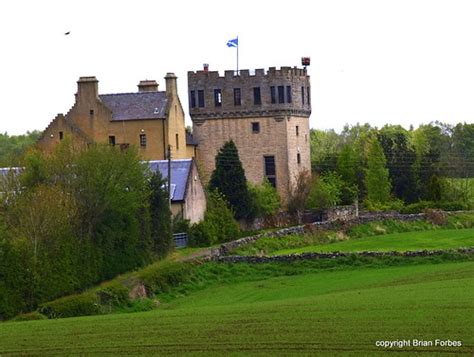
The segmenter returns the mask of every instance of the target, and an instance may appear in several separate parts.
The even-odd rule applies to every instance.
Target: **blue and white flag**
[[[238,47],[238,36],[237,38],[229,40],[227,43],[227,46],[230,47]]]

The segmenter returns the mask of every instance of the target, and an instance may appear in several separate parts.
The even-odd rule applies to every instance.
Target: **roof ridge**
[[[149,94],[162,93],[167,93],[164,91],[150,91],[146,92],[129,92],[119,93],[115,93],[99,94],[99,98],[101,96],[110,96],[127,95],[132,95],[130,94],[137,95]]]

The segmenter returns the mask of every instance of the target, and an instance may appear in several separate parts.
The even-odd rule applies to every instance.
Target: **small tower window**
[[[302,86],[301,89],[302,105],[306,104],[305,103],[305,87]]]
[[[140,142],[140,146],[142,147],[146,147],[147,143],[147,141],[146,134],[140,134],[139,136]]]
[[[90,109],[90,116],[93,116],[94,114],[94,110],[92,109]]]
[[[310,95],[310,87],[307,87],[307,102],[309,106],[311,104]]]
[[[109,144],[113,146],[115,146],[116,143],[115,136],[109,136]]]
[[[252,133],[254,133],[255,134],[260,132],[260,127],[259,122],[252,122]]]
[[[198,105],[201,109],[202,108],[205,106],[204,97],[204,91],[202,90],[198,90]]]
[[[221,89],[215,89],[214,92],[214,96],[215,106],[218,107],[222,106],[222,93]]]
[[[297,153],[297,164],[301,164],[301,157],[300,153]]]
[[[196,102],[195,91],[193,90],[191,91],[190,92],[190,104],[191,108],[195,108],[196,106]]]
[[[278,86],[278,101],[279,103],[283,103],[285,102],[284,95],[284,86]]]
[[[296,136],[299,136],[299,126],[296,126]]]
[[[240,106],[241,104],[241,89],[239,88],[234,88],[234,105],[236,106]]]
[[[276,103],[276,91],[274,86],[271,86],[270,89],[271,99],[271,103],[274,104]]]
[[[63,133],[61,130],[59,133],[59,140],[63,140]]]
[[[276,172],[275,157],[273,156],[264,156],[264,174],[265,176],[273,187],[276,187]]]
[[[176,134],[175,136],[176,146],[176,150],[179,150],[179,134]]]
[[[287,103],[292,103],[292,93],[291,86],[286,86],[286,95]]]
[[[254,87],[253,89],[254,101],[254,105],[261,105],[261,96],[260,87]]]

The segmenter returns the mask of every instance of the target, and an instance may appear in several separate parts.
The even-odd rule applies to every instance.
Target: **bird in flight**
[[[63,34],[65,35],[69,35],[70,33],[70,31],[68,31]]]

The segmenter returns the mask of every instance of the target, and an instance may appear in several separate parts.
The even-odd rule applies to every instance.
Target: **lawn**
[[[369,251],[399,251],[422,250],[428,250],[449,249],[463,247],[474,247],[474,229],[437,230],[410,232],[373,236],[355,239],[350,239],[338,242],[314,245],[298,248],[277,250],[271,254],[279,255],[308,252],[330,252],[337,251],[346,252]]]
[[[374,345],[379,340],[421,339],[433,341],[437,339],[461,341],[463,347],[416,347],[394,348],[395,352],[427,352],[431,354],[473,353],[474,339],[474,262],[448,263],[340,270],[278,277],[257,281],[247,281],[211,287],[173,300],[154,311],[131,314],[122,314],[54,320],[4,323],[0,325],[0,355],[17,354],[39,355],[64,354],[143,354],[179,354],[188,353],[204,355],[243,354],[301,354],[347,355],[349,351],[362,356],[382,353],[384,349]]]

